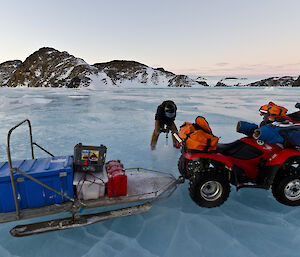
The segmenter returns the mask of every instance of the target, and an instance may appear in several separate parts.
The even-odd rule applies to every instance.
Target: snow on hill
[[[75,57],[65,52],[60,52],[52,48],[42,48],[32,54],[21,64],[20,64],[7,83],[7,86],[12,87],[24,86],[27,87],[78,87],[79,85],[88,87],[90,80],[88,76],[92,74],[97,73],[97,69],[89,65],[83,60]],[[80,83],[77,83],[79,79]]]
[[[22,62],[20,60],[17,60],[13,61],[8,61],[1,64],[0,65],[0,86],[5,86],[8,82],[11,76],[16,70],[18,67]]]
[[[199,83],[205,86],[218,87],[238,87],[242,86],[253,87],[291,87],[291,86],[295,87],[300,86],[300,83],[296,83],[297,77],[290,76],[278,77],[272,77],[266,78],[266,76],[254,76],[242,77],[208,76],[204,77],[194,76],[189,76],[193,79]],[[297,79],[300,81],[300,78]]]
[[[55,49],[46,47],[40,49],[29,56],[23,63],[19,63],[15,70],[10,70],[11,76],[5,69],[5,63],[1,64],[4,68],[0,70],[0,74],[6,74],[0,78],[0,86],[17,87],[58,87],[77,88],[90,86],[94,88],[99,87],[190,87],[200,85],[185,75],[179,75],[166,71],[162,68],[155,69],[134,61],[122,61],[117,60],[105,63],[98,63],[94,65],[90,65],[82,59],[73,56],[66,52],[61,52]]]
[[[61,52],[53,48],[44,47],[30,55],[24,62],[18,61],[10,61],[0,64],[0,86],[17,87],[53,87],[82,88],[86,87],[95,88],[101,87],[147,88],[158,87],[162,88],[169,87],[195,87],[212,86],[223,87],[242,86],[265,87],[288,86],[299,86],[300,83],[296,83],[296,77],[285,76],[280,78],[276,77],[269,78],[261,77],[255,80],[243,77],[203,77],[195,76],[177,75],[162,68],[153,68],[135,61],[117,60],[104,63],[97,63],[93,65],[88,64],[84,60],[71,55],[65,51]]]

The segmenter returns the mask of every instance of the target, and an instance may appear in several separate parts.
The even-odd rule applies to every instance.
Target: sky
[[[177,0],[109,0],[84,0],[50,0],[16,0],[12,1],[0,0],[0,22],[1,26],[0,39],[0,62],[17,59],[23,61],[32,53],[42,47],[52,47],[60,51],[66,51],[75,56],[83,59],[90,64],[115,60],[134,60],[155,68],[160,67],[178,74],[219,75],[300,75],[300,53],[299,49],[300,35],[299,31],[300,25],[300,0],[294,0]]]

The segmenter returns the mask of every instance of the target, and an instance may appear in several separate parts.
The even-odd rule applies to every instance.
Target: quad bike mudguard
[[[300,159],[300,152],[299,150],[287,148],[277,153],[274,153],[266,163],[264,169],[261,170],[258,176],[258,180],[261,184],[261,185],[267,189],[272,185],[277,174],[281,167],[289,158],[298,156]]]
[[[278,153],[276,153],[270,158],[266,164],[266,166],[270,166],[277,165],[281,166],[288,158],[292,157],[299,156],[300,159],[300,150],[293,149],[289,148],[285,148],[287,149],[284,149]]]
[[[189,153],[189,152],[184,154],[184,157],[189,160],[193,159],[202,158],[206,158],[214,160],[220,162],[224,163],[229,169],[232,169],[233,165],[230,160],[223,155],[224,154],[214,153],[215,154],[207,153]]]

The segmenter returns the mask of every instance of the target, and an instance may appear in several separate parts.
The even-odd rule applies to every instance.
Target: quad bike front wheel
[[[300,159],[295,159],[289,161],[285,163],[280,171],[283,172],[281,175],[276,178],[272,186],[272,192],[275,199],[279,202],[285,205],[292,206],[299,206],[300,204]]]
[[[192,199],[195,203],[202,207],[210,208],[219,206],[224,203],[227,199],[229,195],[230,191],[230,185],[228,179],[225,174],[214,171],[208,171],[206,172],[200,172],[196,173],[190,178],[189,187],[189,192]]]

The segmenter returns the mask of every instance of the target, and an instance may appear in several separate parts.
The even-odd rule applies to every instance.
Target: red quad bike
[[[179,171],[184,178],[189,179],[189,192],[192,200],[202,207],[210,208],[219,206],[227,200],[230,192],[230,184],[234,185],[238,189],[245,187],[268,189],[272,188],[272,193],[276,200],[283,204],[291,206],[296,206],[300,205],[300,148],[284,148],[280,145],[266,143],[249,137],[245,137],[231,143],[225,144],[218,144],[216,151],[210,152],[199,152],[192,150],[188,150],[177,134],[176,139],[180,142],[182,154],[178,162],[178,167]]]

